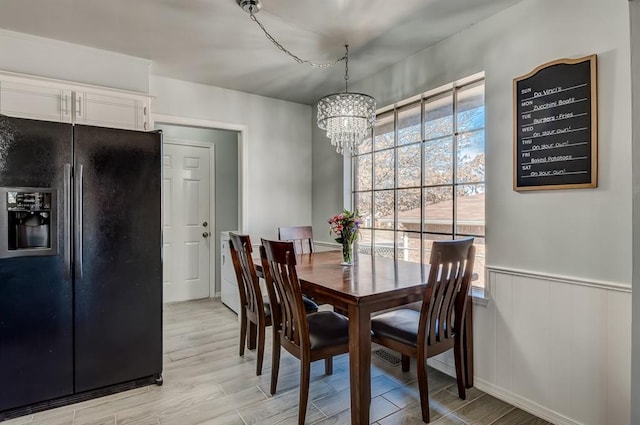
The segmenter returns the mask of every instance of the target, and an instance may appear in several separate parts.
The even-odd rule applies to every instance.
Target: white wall
[[[149,73],[150,61],[145,59],[120,54],[78,45],[16,32],[0,29],[0,70],[69,81],[147,93],[149,88]]]
[[[632,351],[632,365],[631,418],[633,424],[640,423],[640,319],[640,291],[636,290],[633,294],[632,311],[633,322]],[[629,1],[631,36],[632,90],[633,98],[633,114],[636,118],[640,112],[640,1]],[[633,223],[640,223],[640,120],[636,119],[633,122],[633,209]],[[640,226],[635,225],[633,229],[633,286],[637,288],[640,283]]]
[[[152,104],[152,113],[222,122],[246,126],[248,181],[246,187],[248,233],[256,242],[261,237],[277,239],[277,226],[303,225],[311,223],[311,107],[303,105],[230,90],[161,77],[151,76],[150,92],[155,98]]]
[[[632,234],[630,49],[628,2],[623,0],[527,0],[352,86],[353,90],[374,95],[381,107],[483,70],[486,76],[486,177],[487,263],[493,271],[489,275],[489,305],[475,307],[476,386],[559,424],[629,424]],[[593,189],[517,193],[512,190],[513,155],[512,80],[543,63],[559,58],[583,56],[598,53],[599,117],[599,188]],[[334,181],[314,181],[314,211],[341,209],[341,198],[326,190]],[[340,159],[315,155],[325,142],[314,133],[314,175],[319,167],[335,167]]]

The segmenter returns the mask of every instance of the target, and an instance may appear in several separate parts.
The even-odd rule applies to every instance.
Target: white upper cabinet
[[[25,118],[30,118],[49,121],[72,122],[72,91],[59,88],[28,84],[11,81],[4,81],[0,80],[0,113],[4,115]]]
[[[60,81],[0,72],[0,114],[17,117],[118,128],[137,130],[148,130],[149,122],[149,96],[145,94],[70,83]]]
[[[75,123],[92,125],[106,127],[112,127],[142,130],[148,130],[148,109],[147,104],[144,100],[134,97],[124,97],[116,95],[101,94],[88,91],[81,92],[77,91],[74,93]]]

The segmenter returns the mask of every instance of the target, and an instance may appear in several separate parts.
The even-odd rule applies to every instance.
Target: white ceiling
[[[0,0],[0,28],[51,38],[149,59],[153,61],[151,70],[153,74],[243,91],[281,99],[310,104],[326,94],[342,90],[344,86],[344,63],[329,69],[316,69],[293,61],[269,42],[259,28],[234,0]],[[519,1],[513,0],[261,0],[262,8],[257,17],[280,43],[300,57],[315,62],[329,62],[343,56],[345,43],[350,45],[349,66],[350,81],[354,82],[377,72]]]

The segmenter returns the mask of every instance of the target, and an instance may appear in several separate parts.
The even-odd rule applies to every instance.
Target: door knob
[[[203,232],[203,234],[202,234],[204,238],[206,238],[210,236],[210,232]]]

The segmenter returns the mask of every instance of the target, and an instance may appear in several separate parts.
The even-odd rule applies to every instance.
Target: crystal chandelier
[[[317,106],[317,124],[320,129],[326,130],[326,134],[338,153],[342,154],[346,151],[350,153],[354,152],[361,141],[366,137],[368,132],[375,123],[375,117],[376,103],[374,98],[365,94],[348,92],[348,44],[344,56],[331,63],[317,64],[300,58],[289,51],[274,39],[254,15],[260,10],[261,6],[258,0],[236,0],[240,6],[262,30],[266,36],[276,47],[299,63],[305,63],[316,68],[326,68],[331,67],[342,61],[345,61],[345,92],[327,95],[319,100]]]
[[[320,99],[317,106],[317,123],[319,128],[326,130],[326,134],[338,153],[342,153],[346,150],[350,153],[354,152],[358,145],[366,136],[367,131],[375,124],[375,117],[376,103],[374,98],[365,94],[348,92],[348,44],[345,55],[345,91],[341,93],[330,94]]]

